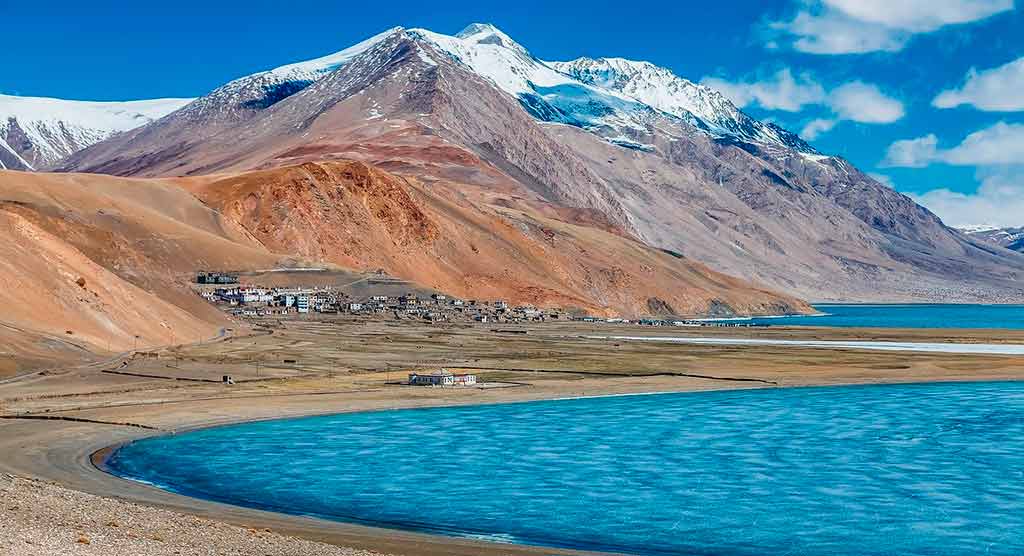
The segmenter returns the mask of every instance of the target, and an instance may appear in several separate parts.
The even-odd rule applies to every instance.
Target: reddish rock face
[[[809,310],[804,303],[788,296],[772,293],[611,232],[550,218],[527,207],[515,210],[489,206],[460,194],[462,186],[450,183],[426,185],[414,179],[394,175],[361,162],[308,162],[300,165],[240,174],[229,177],[198,178],[180,182],[203,202],[243,228],[271,251],[298,255],[365,270],[383,269],[389,274],[462,297],[506,299],[517,304],[582,308],[598,314],[703,314],[718,305],[731,312],[767,314]]]
[[[359,162],[308,163],[258,171],[190,178],[130,179],[88,174],[53,174],[0,171],[0,275],[0,302],[5,308],[0,337],[20,361],[75,359],[86,353],[206,339],[230,323],[186,285],[198,268],[252,270],[314,262],[377,271],[466,298],[501,299],[517,304],[583,309],[598,314],[644,315],[654,313],[704,314],[710,311],[761,314],[810,310],[802,301],[751,285],[612,232],[555,219],[529,207],[514,209],[492,206],[463,194],[464,183],[423,183]]]

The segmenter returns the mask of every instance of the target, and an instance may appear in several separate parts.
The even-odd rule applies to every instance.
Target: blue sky
[[[1024,57],[1024,12],[1010,0],[779,0],[772,2],[688,2],[642,3],[633,8],[621,2],[379,2],[176,2],[172,4],[113,2],[63,2],[29,3],[0,0],[7,46],[0,76],[1,93],[92,100],[111,100],[200,95],[233,78],[264,69],[333,52],[395,25],[453,33],[474,21],[492,22],[542,59],[561,60],[584,56],[617,56],[651,61],[687,78],[716,86],[754,115],[803,133],[821,151],[846,157],[932,208],[950,223],[1024,224],[1024,63],[1007,65]]]

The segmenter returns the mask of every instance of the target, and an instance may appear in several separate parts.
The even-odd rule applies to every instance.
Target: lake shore
[[[400,531],[272,513],[186,497],[101,472],[103,458],[118,445],[155,434],[169,434],[206,427],[262,420],[334,413],[469,404],[519,402],[569,397],[639,393],[654,391],[683,391],[715,389],[708,384],[681,384],[676,380],[589,380],[579,381],[555,381],[538,388],[506,388],[485,390],[396,387],[389,391],[299,395],[278,399],[260,397],[229,402],[219,401],[172,402],[92,411],[78,418],[95,420],[97,423],[9,419],[0,421],[0,452],[8,455],[0,460],[0,471],[45,484],[53,482],[72,491],[78,491],[101,497],[106,504],[123,504],[126,514],[137,504],[180,515],[186,514],[251,529],[268,529],[280,535],[382,554],[434,555],[449,554],[571,554],[575,551],[512,545]],[[108,425],[100,422],[131,423],[157,427],[157,431],[122,425]],[[752,387],[739,383],[731,388]],[[41,449],[24,450],[29,444]],[[27,520],[32,516],[15,513]]]
[[[268,336],[176,350],[175,361],[159,367],[170,379],[156,379],[153,361],[133,360],[126,369],[148,377],[109,373],[96,369],[44,375],[0,386],[4,415],[33,417],[0,419],[0,472],[32,480],[56,483],[62,489],[97,496],[130,514],[137,504],[165,511],[321,543],[382,554],[571,554],[565,551],[428,535],[269,513],[189,498],[106,474],[95,467],[92,456],[105,448],[146,436],[249,421],[331,413],[466,404],[501,403],[571,397],[638,393],[900,382],[1024,379],[1024,356],[946,355],[919,353],[870,353],[854,350],[788,350],[773,346],[679,346],[585,340],[575,330],[530,329],[527,335],[511,337],[473,330],[437,331],[434,327],[374,327],[319,324],[287,327]],[[438,365],[469,369],[504,387],[481,389],[431,389],[386,384],[403,377],[401,368],[373,369],[383,361],[404,361],[404,369]],[[304,352],[308,372],[270,364],[244,375],[249,366],[229,360],[243,341],[246,352],[282,354],[282,348],[315,337],[346,355],[348,368],[331,368],[332,352]],[[903,334],[876,331],[870,338],[1018,342],[1016,332],[994,340],[979,333]],[[241,380],[232,388],[212,382],[183,382],[174,378],[198,373],[213,377],[231,373]],[[834,337],[835,332],[778,330],[750,332],[750,336],[795,337]],[[16,524],[33,520],[31,511],[4,509]],[[93,534],[91,546],[99,546],[102,531]],[[170,554],[154,544],[154,551],[137,554]],[[249,554],[240,544],[236,554]]]

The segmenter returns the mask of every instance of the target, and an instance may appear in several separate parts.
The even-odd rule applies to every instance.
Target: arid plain
[[[250,553],[254,546],[266,554],[353,553],[348,549],[400,554],[553,553],[546,550],[383,530],[267,513],[196,500],[117,478],[100,471],[106,448],[137,438],[235,422],[328,413],[459,404],[478,404],[626,393],[926,381],[1015,380],[1024,378],[1024,356],[979,355],[800,348],[788,346],[703,346],[591,339],[584,336],[638,335],[637,327],[570,323],[531,325],[435,325],[345,317],[331,320],[267,320],[239,326],[223,337],[206,342],[120,356],[86,366],[33,371],[6,379],[0,386],[0,471],[23,478],[7,480],[4,551],[33,555],[33,547],[62,542],[84,553],[111,554],[118,548],[135,554],[194,553],[215,541],[225,553]],[[886,330],[773,327],[756,329],[716,328],[643,330],[643,335],[975,343],[1024,343],[1024,331]],[[408,372],[441,368],[468,369],[480,376],[487,388],[418,388],[401,385]],[[156,522],[104,521],[82,507],[108,513],[161,512]],[[40,528],[39,501],[44,499],[52,526]],[[220,384],[223,375],[232,375],[236,385]]]

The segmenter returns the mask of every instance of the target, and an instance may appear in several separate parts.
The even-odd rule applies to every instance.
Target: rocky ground
[[[196,555],[325,556],[370,556],[377,553],[342,548],[272,533],[266,530],[249,529],[112,499],[94,496],[47,483],[0,474],[0,554],[7,556],[93,555],[100,556]]]

